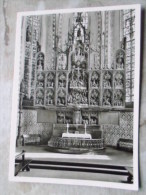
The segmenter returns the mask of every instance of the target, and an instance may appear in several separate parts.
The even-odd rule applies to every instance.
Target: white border
[[[11,125],[11,130],[10,147],[9,170],[9,180],[19,182],[29,182],[46,183],[65,184],[74,185],[91,186],[95,186],[112,188],[132,190],[138,190],[139,185],[138,156],[138,140],[139,118],[139,91],[140,59],[140,39],[141,17],[141,5],[137,4],[131,5],[114,6],[104,7],[94,7],[86,8],[64,9],[48,10],[40,11],[18,12],[17,15],[16,37],[15,44],[15,61],[14,70],[13,89],[12,102]],[[34,15],[39,15],[54,14],[61,13],[84,12],[104,11],[109,10],[122,10],[125,9],[135,9],[135,14],[136,18],[135,23],[135,66],[134,101],[134,128],[133,132],[134,142],[133,162],[134,172],[134,184],[127,184],[112,182],[95,181],[89,180],[62,179],[51,178],[25,177],[15,177],[14,174],[15,151],[16,139],[17,119],[19,92],[19,81],[20,65],[21,43],[21,25],[23,16]],[[45,157],[49,157],[48,153]]]

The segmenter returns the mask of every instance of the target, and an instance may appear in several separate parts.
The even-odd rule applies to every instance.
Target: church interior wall
[[[36,110],[24,109],[22,115],[22,128],[21,135],[36,134],[40,134],[41,136],[41,144],[42,144],[46,145],[51,137],[52,135],[56,137],[59,136],[59,138],[62,134],[62,133],[66,131],[66,128],[64,128],[66,124],[57,124],[53,131],[53,125],[55,122],[55,116],[54,111],[45,110]],[[118,120],[117,124],[108,117],[107,116],[107,112],[102,112],[102,121],[106,121],[106,124],[100,124],[101,122],[99,119],[99,127],[94,130],[95,129],[87,129],[87,132],[91,133],[93,136],[93,138],[97,138],[101,136],[99,134],[101,131],[98,132],[99,128],[103,130],[104,141],[105,145],[110,146],[116,146],[118,141],[120,138],[131,139],[133,138],[133,113],[131,112],[115,112],[114,110],[114,115],[118,115],[117,122]],[[43,115],[43,118],[39,116],[41,111]],[[84,132],[83,128],[82,130],[81,128],[80,133]],[[46,120],[44,119],[46,114]],[[47,116],[52,116],[52,118],[51,118]],[[72,129],[71,132],[73,131]],[[94,133],[97,132],[96,134]],[[109,112],[108,115],[109,116]]]

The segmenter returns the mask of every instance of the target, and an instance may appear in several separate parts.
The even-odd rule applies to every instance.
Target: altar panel
[[[38,110],[37,113],[37,122],[40,123],[56,123],[57,122],[56,115],[56,111],[52,110]]]

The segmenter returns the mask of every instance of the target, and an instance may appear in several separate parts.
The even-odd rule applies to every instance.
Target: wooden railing
[[[26,161],[25,156],[25,151],[23,150],[22,152],[15,157],[15,171],[14,175],[17,176],[20,171],[26,171],[24,170],[29,171],[30,171],[29,163],[33,160],[27,159]]]
[[[51,161],[43,160],[35,160],[35,159],[31,161],[29,166],[31,170],[32,169],[35,169],[37,173],[37,169],[47,170],[66,171],[84,172],[89,173],[93,173],[98,174],[96,173],[112,175],[125,176],[126,178],[126,182],[129,183],[133,183],[133,168],[131,167],[127,167],[119,165],[115,165],[97,164],[86,163],[70,162]],[[19,163],[22,161],[18,160],[16,161]]]

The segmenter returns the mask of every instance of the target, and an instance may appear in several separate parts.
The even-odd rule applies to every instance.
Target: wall
[[[26,134],[40,134],[41,136],[41,144],[45,144],[45,146],[52,135],[57,136],[61,136],[64,131],[65,133],[66,129],[66,125],[61,125],[59,124],[54,127],[54,132],[53,129],[53,123],[57,123],[55,122],[50,123],[52,122],[49,119],[49,113],[51,116],[51,112],[47,111],[45,114],[44,110],[41,114],[41,115],[46,114],[48,117],[48,123],[46,119],[45,122],[42,122],[44,116],[38,117],[41,118],[40,122],[38,122],[38,118],[37,113],[38,115],[38,110],[24,110],[23,109],[21,127],[22,125],[21,131],[21,135]],[[111,123],[109,124],[108,118],[106,116],[106,121],[108,125],[100,125],[102,126],[97,128],[97,127],[92,130],[88,128],[87,127],[87,132],[93,134],[93,133],[98,131],[98,130],[102,129],[104,133],[104,137],[105,145],[112,146],[116,146],[117,144],[118,139],[121,138],[133,139],[133,113],[131,112],[120,112],[118,118],[119,124]],[[84,129],[83,129],[79,131],[81,132],[79,133],[84,133]],[[102,113],[103,117],[101,118],[104,118],[104,112]],[[70,127],[70,132],[72,132],[71,128]],[[101,136],[99,132],[99,138],[100,136]],[[114,114],[115,116],[115,111]],[[97,138],[98,138],[98,137],[94,137]]]
[[[22,117],[22,121],[21,125],[22,125],[21,131],[21,135],[26,134],[40,134],[41,136],[41,144],[47,144],[47,143],[50,138],[52,134],[52,124],[50,123],[38,123],[37,120],[37,110],[23,110]]]
[[[6,0],[4,1],[0,0],[0,38],[1,42],[0,47],[0,106],[0,154],[1,159],[0,164],[0,171],[1,175],[0,180],[0,190],[3,195],[33,195],[37,194],[50,195],[89,195],[87,194],[94,195],[142,195],[146,194],[146,176],[145,172],[146,158],[146,95],[146,47],[146,38],[145,34],[146,30],[146,1],[144,0],[101,0],[103,1],[97,0],[50,0],[46,1],[34,0],[22,0],[24,1],[16,0]],[[28,183],[16,183],[8,181],[9,161],[10,139],[10,131],[12,100],[12,94],[14,62],[15,39],[16,19],[16,13],[20,11],[28,11],[42,9],[72,8],[81,7],[106,6],[126,4],[134,4],[138,3],[142,4],[142,20],[141,63],[141,84],[140,111],[139,148],[139,154],[140,188],[138,192],[123,190],[105,188],[95,187],[87,187],[83,186],[67,185]]]
[[[121,112],[119,118],[119,125],[111,125],[113,124],[107,125],[103,125],[104,137],[105,145],[114,146],[118,145],[117,144],[118,139],[120,138],[133,139],[133,113],[129,112]]]

